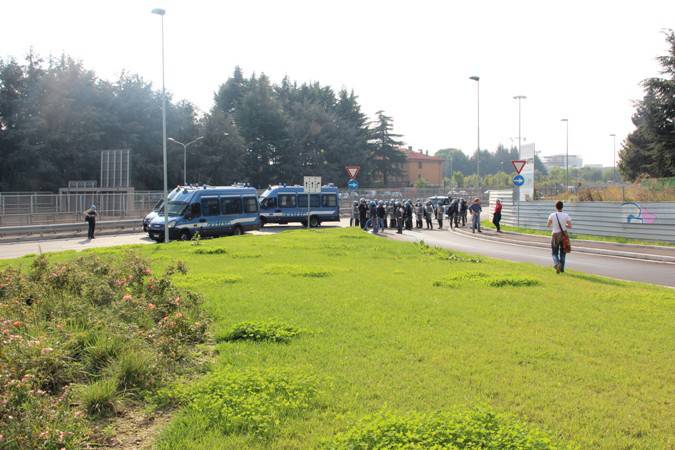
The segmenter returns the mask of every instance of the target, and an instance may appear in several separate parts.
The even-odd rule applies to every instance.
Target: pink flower
[[[23,326],[22,322],[17,320],[13,322],[13,326],[16,328],[21,328]]]
[[[151,275],[152,273],[151,269],[149,268],[145,268],[143,272],[146,275]]]
[[[156,309],[156,305],[152,303],[150,303],[147,305],[148,309],[152,310]]]
[[[132,300],[132,295],[130,294],[125,294],[122,299],[124,301],[128,301]]]
[[[175,300],[175,304],[178,305],[180,304],[181,300],[180,296],[177,296]]]
[[[42,355],[46,355],[52,352],[53,350],[54,349],[50,347],[46,347],[40,350]]]
[[[183,314],[180,312],[176,312],[175,314],[175,318],[178,319],[183,317]]]

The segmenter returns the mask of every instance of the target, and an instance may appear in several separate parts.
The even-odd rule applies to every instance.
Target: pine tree
[[[402,135],[392,133],[393,127],[393,119],[380,110],[376,114],[377,118],[370,131],[370,135],[368,143],[369,147],[369,159],[370,177],[372,183],[380,183],[384,186],[388,186],[392,179],[402,174],[402,167],[407,158],[400,148],[404,143],[398,140]]]

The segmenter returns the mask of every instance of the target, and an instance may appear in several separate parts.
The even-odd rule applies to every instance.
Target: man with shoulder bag
[[[566,213],[562,212],[563,206],[563,201],[558,201],[555,206],[557,211],[550,214],[547,222],[547,226],[552,228],[551,244],[554,267],[557,273],[564,272],[565,266],[565,254],[571,252],[571,246],[569,236],[567,230],[572,228],[572,224],[570,216]]]

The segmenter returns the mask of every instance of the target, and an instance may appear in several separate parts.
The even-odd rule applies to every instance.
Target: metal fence
[[[85,192],[79,193],[63,193],[59,194],[35,192],[29,193],[0,193],[0,226],[13,226],[62,223],[73,223],[83,221],[83,212],[93,204],[97,205],[97,211],[101,220],[107,220],[144,217],[162,197],[162,191],[144,191],[146,192],[100,193]]]
[[[614,236],[653,241],[675,242],[675,202],[571,202],[564,205],[564,211],[571,216],[573,223],[573,231],[577,233],[604,236]],[[538,201],[520,202],[519,213],[517,203],[512,200],[512,190],[490,192],[489,209],[491,219],[497,197],[501,200],[503,205],[502,214],[502,224],[540,230],[547,230],[546,224],[549,214],[555,211],[554,201]]]

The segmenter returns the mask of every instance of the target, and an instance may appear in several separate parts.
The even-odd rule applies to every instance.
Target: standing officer
[[[361,198],[358,207],[359,215],[359,219],[361,228],[365,230],[367,226],[367,215],[368,209],[365,198]]]

